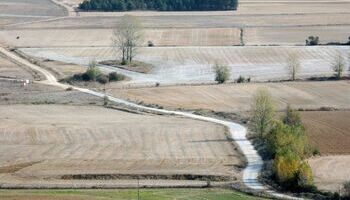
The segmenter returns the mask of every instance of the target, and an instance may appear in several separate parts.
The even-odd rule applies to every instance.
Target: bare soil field
[[[129,73],[129,72],[120,70],[118,71],[130,77],[134,83],[157,82],[168,84],[175,83],[213,83],[215,75],[212,66],[217,62],[223,65],[227,65],[231,71],[231,75],[230,80],[236,80],[240,75],[255,81],[284,80],[290,78],[286,66],[286,60],[289,54],[295,53],[300,57],[301,67],[298,77],[305,78],[315,76],[329,76],[333,75],[332,65],[335,56],[339,52],[347,56],[350,49],[345,46],[326,46],[306,47],[288,46],[258,47],[247,47],[160,47],[138,48],[139,52],[135,59],[145,63],[150,63],[155,66],[150,74]],[[112,48],[99,47],[71,48],[20,48],[21,51],[30,56],[41,58],[55,60],[82,65],[88,64],[90,60],[95,59],[99,61],[115,59],[118,55]]]
[[[227,140],[224,127],[208,123],[180,118],[151,115],[142,115],[91,106],[35,105],[9,105],[0,107],[1,115],[0,135],[1,133],[0,159],[1,183],[3,187],[9,186],[66,187],[76,184],[84,187],[105,184],[105,186],[136,184],[135,182],[119,181],[112,178],[108,181],[89,179],[60,179],[64,176],[77,175],[94,177],[98,175],[112,177],[121,174],[181,175],[185,174],[202,175],[213,175],[233,177],[239,177],[239,168],[243,164],[242,158],[231,142]],[[162,181],[158,182],[152,184],[162,184]]]
[[[213,85],[199,86],[178,86],[151,88],[129,89],[115,89],[111,88],[106,90],[111,94],[138,102],[142,102],[146,104],[156,104],[173,109],[183,108],[186,109],[200,109],[211,110],[221,112],[236,112],[249,110],[251,99],[256,90],[261,87],[265,87],[269,90],[273,97],[275,104],[278,109],[284,109],[289,102],[294,108],[318,108],[322,107],[349,108],[350,94],[349,81],[340,81],[338,82],[294,82],[274,83],[242,84]]]
[[[310,112],[301,112],[301,117],[304,124],[306,128],[309,139],[311,144],[318,147],[322,155],[337,154],[350,154],[350,117],[350,111],[334,111],[330,112],[326,111],[314,111]],[[348,97],[350,93],[347,93]]]
[[[22,68],[19,67],[14,63],[10,61],[3,57],[4,56],[0,54],[0,78],[4,78],[19,79],[33,79],[33,77],[30,71],[27,71]]]
[[[64,16],[66,11],[61,7],[53,3],[49,0],[33,0],[29,1],[25,0],[2,0],[0,3],[0,25],[7,25],[17,23],[33,21],[48,19],[50,18]]]
[[[341,187],[343,183],[350,180],[350,170],[349,166],[350,160],[350,155],[334,155],[332,156],[323,156],[309,159],[308,161],[312,169],[313,173],[314,180],[317,187],[322,190],[326,190],[331,191],[338,192]]]

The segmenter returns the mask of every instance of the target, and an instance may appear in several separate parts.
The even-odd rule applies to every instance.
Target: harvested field
[[[330,76],[334,73],[331,67],[337,52],[341,52],[346,57],[349,51],[349,47],[337,46],[320,46],[316,47],[176,47],[140,48],[139,53],[135,59],[146,63],[152,63],[155,67],[151,74],[128,73],[124,74],[135,80],[132,81],[138,83],[151,82],[149,81],[164,83],[191,83],[214,82],[214,72],[211,66],[216,62],[228,66],[231,70],[231,80],[237,79],[239,75],[246,77],[251,77],[251,81],[262,81],[288,79],[289,77],[286,66],[286,59],[289,53],[295,53],[300,57],[300,61],[302,65],[299,75],[302,78],[314,76]],[[95,59],[99,61],[113,59],[117,56],[115,52],[112,48],[97,48],[88,47],[84,48],[25,48],[21,49],[26,55],[82,65],[86,65],[90,60]],[[116,70],[120,72],[125,73],[125,70]]]
[[[350,116],[350,111],[313,111],[309,112],[301,112],[301,117],[307,131],[308,137],[312,145],[318,147],[322,155],[337,154],[335,155],[344,154],[350,154]],[[350,93],[347,93],[348,97]]]
[[[308,161],[312,169],[313,173],[314,180],[316,185],[319,189],[329,191],[338,192],[341,187],[343,183],[350,180],[350,170],[349,166],[350,160],[350,155],[337,155],[333,156],[323,156],[309,159]]]
[[[273,83],[247,84],[208,85],[204,86],[178,86],[151,88],[129,89],[107,89],[108,92],[113,94],[133,101],[142,102],[146,104],[156,104],[173,109],[181,108],[188,109],[200,109],[211,110],[221,112],[236,112],[249,110],[251,99],[257,88],[264,87],[268,89],[272,95],[275,103],[278,109],[284,109],[287,103],[291,104],[294,108],[308,108],[313,109],[323,107],[350,108],[348,103],[350,99],[349,81],[341,81],[337,82],[295,82]]]
[[[46,105],[15,105],[13,106],[0,106],[2,126],[0,128],[1,132],[0,161],[0,167],[9,167],[14,166],[17,170],[13,173],[6,173],[1,175],[1,183],[3,187],[13,187],[17,186],[28,187],[68,187],[74,184],[79,187],[91,187],[95,185],[110,187],[118,187],[134,185],[136,181],[118,180],[63,180],[59,178],[64,175],[105,174],[157,174],[162,175],[183,174],[210,175],[234,177],[239,176],[239,168],[242,164],[242,158],[234,149],[234,145],[226,139],[224,127],[208,123],[180,118],[135,114],[97,107]],[[163,181],[156,182],[149,180],[150,184],[172,185],[191,184],[185,181],[175,183]],[[18,164],[33,163],[18,170]],[[197,181],[195,184],[204,184]]]
[[[20,79],[33,79],[32,73],[31,71],[27,71],[23,68],[20,67],[14,63],[5,58],[0,54],[0,78]]]
[[[224,15],[178,15],[148,16],[144,16],[140,18],[142,23],[145,28],[211,28],[246,27],[287,27],[310,26],[346,25],[350,25],[347,19],[350,15],[350,13],[333,13],[329,14],[314,14],[300,15],[296,14],[291,16],[287,15],[236,15],[232,14]],[[100,28],[111,28],[115,27],[120,23],[121,17],[115,16],[107,16],[105,17],[89,17],[61,18],[54,20],[38,22],[25,25],[18,27],[11,27],[21,29],[25,28],[42,29],[52,28],[56,29],[59,28],[63,29]],[[292,16],[294,20],[289,20]],[[348,6],[350,8],[350,2]]]
[[[0,25],[7,25],[17,23],[28,22],[32,21],[45,20],[54,17],[65,16],[65,10],[61,7],[53,3],[49,0],[33,0],[29,1],[25,0],[2,0],[0,3]]]

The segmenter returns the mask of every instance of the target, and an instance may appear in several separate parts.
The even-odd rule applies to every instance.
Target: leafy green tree
[[[301,120],[299,112],[295,111],[297,110],[292,109],[290,105],[288,104],[286,109],[286,113],[283,119],[283,123],[290,126],[300,126],[301,124]]]
[[[251,106],[251,124],[254,130],[262,139],[269,130],[271,125],[275,114],[275,110],[273,104],[270,93],[266,90],[268,89],[259,88],[253,98],[253,102]]]
[[[91,82],[92,81],[96,81],[97,77],[100,75],[100,71],[96,65],[96,61],[91,61],[89,64],[89,66],[86,72],[85,73]]]
[[[230,75],[230,71],[228,67],[226,66],[224,66],[217,64],[214,66],[215,76],[215,82],[216,80],[219,84],[223,84],[224,83],[228,80],[229,80]]]
[[[278,154],[277,154],[274,160],[274,166],[273,164],[275,174],[278,182],[289,187],[295,182],[296,176],[299,171],[299,166],[300,168],[301,161],[297,154],[289,150],[288,150],[282,153]]]

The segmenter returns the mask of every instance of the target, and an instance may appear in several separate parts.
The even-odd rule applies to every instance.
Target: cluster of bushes
[[[304,127],[303,126],[298,112],[292,109],[288,106],[286,113],[282,120],[276,120],[274,108],[270,95],[266,89],[260,89],[254,98],[252,109],[251,125],[256,133],[258,133],[259,137],[266,145],[269,156],[273,161],[272,172],[273,170],[273,178],[283,189],[293,191],[313,191],[316,189],[313,185],[312,172],[307,162],[303,161],[313,153],[312,149],[308,143]]]
[[[310,191],[314,190],[311,167],[303,160],[310,156],[312,152],[307,140],[306,134],[298,113],[288,107],[287,113],[283,120],[284,121],[274,121],[269,132],[268,133],[265,138],[267,143],[268,150],[273,160],[273,170],[276,181],[285,189],[295,191]]]
[[[109,73],[108,75],[101,73],[97,66],[95,62],[91,62],[86,72],[84,73],[76,74],[72,77],[68,78],[67,82],[78,81],[91,81],[96,82],[96,81],[102,84],[107,84],[105,83],[111,82],[120,81],[125,79],[125,76],[122,75],[115,72]]]
[[[146,10],[169,11],[201,11],[208,10],[206,11],[215,10],[237,10],[237,0],[84,0],[79,6],[80,9],[85,10],[113,11],[119,11],[142,10]]]
[[[306,46],[313,46],[320,45],[319,41],[319,37],[317,36],[309,36],[306,40],[305,42]],[[330,42],[325,45],[350,45],[350,37],[349,35],[348,40],[347,42]]]

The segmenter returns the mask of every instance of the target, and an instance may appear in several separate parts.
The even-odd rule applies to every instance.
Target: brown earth
[[[329,155],[350,154],[350,111],[310,111],[306,112],[301,112],[301,118],[305,126],[307,131],[308,137],[312,145],[318,147],[322,155]]]
[[[0,165],[6,173],[1,175],[1,184],[6,187],[70,187],[73,183],[85,188],[103,184],[104,180],[61,180],[60,177],[66,175],[103,174],[149,174],[170,175],[181,174],[208,175],[235,177],[239,177],[242,156],[234,149],[238,149],[225,136],[226,129],[220,126],[208,123],[175,117],[171,117],[135,114],[92,106],[32,105],[0,106],[1,116],[0,134],[1,138],[0,155]],[[135,184],[126,181],[110,180],[105,183],[107,187]],[[28,167],[25,163],[32,163]],[[176,184],[170,182],[164,184]]]
[[[138,102],[142,102],[146,104],[155,104],[172,109],[176,109],[180,108],[192,110],[197,109],[211,110],[221,112],[233,112],[248,111],[250,107],[250,103],[255,92],[259,88],[263,87],[268,89],[272,96],[276,106],[279,109],[284,109],[289,102],[294,108],[303,108],[316,109],[322,107],[349,108],[350,95],[349,81],[335,81],[333,82],[292,82],[270,83],[233,84],[217,85],[187,86],[175,86],[151,88],[129,89],[107,89],[108,92],[116,96]]]

